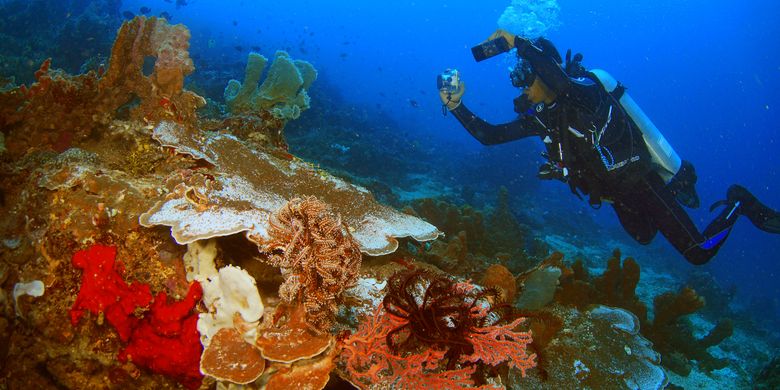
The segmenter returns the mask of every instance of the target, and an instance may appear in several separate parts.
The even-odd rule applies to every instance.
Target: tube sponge
[[[270,111],[277,117],[281,119],[295,119],[299,116],[300,112],[309,108],[310,99],[306,91],[316,79],[318,73],[311,63],[301,60],[293,60],[287,52],[279,50],[275,54],[274,59],[263,82],[258,85],[268,60],[263,56],[257,53],[250,53],[247,62],[243,84],[235,80],[230,80],[225,89],[224,96],[229,111],[234,114],[256,114],[262,111]]]

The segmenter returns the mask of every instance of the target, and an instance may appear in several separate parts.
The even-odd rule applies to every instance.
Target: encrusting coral
[[[288,304],[301,300],[305,308],[307,320],[315,329],[327,331],[331,325],[337,308],[337,303],[343,291],[356,283],[362,257],[359,247],[351,235],[347,226],[330,209],[328,205],[314,197],[292,199],[274,215],[270,222],[269,239],[263,246],[263,250],[270,255],[267,262],[281,268],[285,279],[279,290],[280,298]]]

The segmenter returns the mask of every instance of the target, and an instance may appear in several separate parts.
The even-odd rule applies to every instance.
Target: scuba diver
[[[465,86],[456,70],[447,70],[437,78],[444,114],[451,112],[473,137],[485,145],[500,144],[531,136],[540,136],[547,150],[543,155],[547,160],[539,169],[538,176],[543,179],[556,179],[568,184],[572,192],[579,197],[587,195],[591,206],[598,209],[604,201],[610,203],[625,231],[641,244],[648,245],[659,231],[689,262],[698,265],[708,262],[724,243],[739,215],[744,215],[759,229],[775,234],[780,233],[780,213],[764,205],[744,187],[735,184],[729,187],[725,199],[712,205],[710,211],[723,207],[718,216],[700,233],[683,207],[694,208],[699,207],[699,199],[695,189],[697,178],[693,164],[681,159],[648,118],[626,92],[626,88],[603,70],[587,70],[582,64],[582,55],[567,52],[565,63],[553,44],[543,37],[532,41],[499,29],[484,43],[471,49],[477,62],[516,48],[518,61],[510,75],[513,85],[523,89],[522,94],[514,100],[514,109],[518,116],[514,121],[500,125],[492,125],[473,114],[462,102]]]

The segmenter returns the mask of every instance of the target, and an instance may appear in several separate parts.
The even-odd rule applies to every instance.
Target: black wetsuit
[[[638,128],[618,103],[619,96],[612,96],[601,86],[595,76],[574,79],[567,76],[558,64],[535,48],[516,45],[522,57],[530,62],[536,72],[557,96],[556,102],[549,105],[537,105],[534,110],[520,114],[517,120],[501,125],[491,125],[475,115],[463,104],[451,111],[466,129],[484,145],[494,145],[532,136],[539,136],[545,144],[550,161],[548,165],[561,171],[557,178],[569,184],[573,193],[589,195],[589,204],[597,208],[604,199],[610,201],[624,229],[641,244],[649,244],[659,230],[690,263],[703,264],[714,256],[723,243],[736,219],[729,210],[725,210],[702,234],[675,198],[676,193],[655,170],[647,147]],[[685,162],[678,174],[692,174],[692,166]]]

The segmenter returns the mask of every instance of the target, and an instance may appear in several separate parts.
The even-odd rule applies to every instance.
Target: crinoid
[[[348,228],[340,219],[332,213],[328,205],[314,197],[293,198],[270,219],[269,239],[262,249],[269,254],[268,260],[272,265],[280,267],[286,281],[280,286],[279,293],[283,301],[291,303],[301,300],[306,310],[306,320],[315,330],[327,332],[333,320],[342,291],[356,283],[362,257],[359,246],[350,233]]]
[[[447,277],[438,275],[428,271],[415,269],[401,271],[393,275],[388,282],[388,291],[383,302],[385,310],[391,315],[405,320],[402,324],[388,333],[386,343],[395,354],[402,354],[423,347],[441,350],[446,350],[447,369],[453,369],[458,363],[461,356],[471,355],[475,352],[471,336],[481,329],[495,325],[505,317],[499,312],[512,309],[506,304],[497,304],[500,293],[494,289],[482,289],[467,283],[459,283]]]

